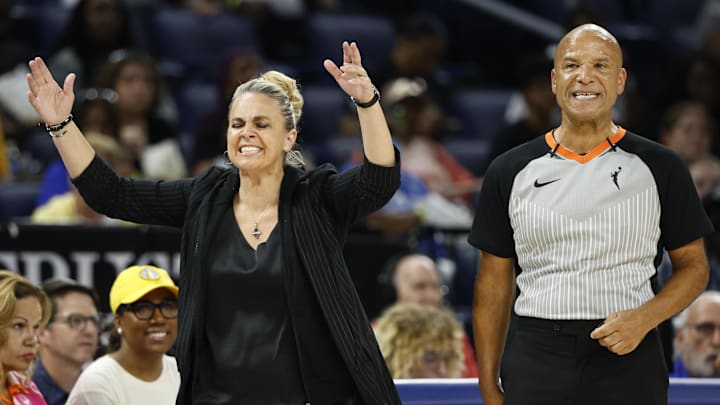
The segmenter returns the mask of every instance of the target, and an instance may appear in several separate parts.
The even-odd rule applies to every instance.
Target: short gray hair
[[[709,290],[703,292],[689,305],[674,317],[672,321],[673,326],[676,331],[687,327],[687,321],[688,315],[690,308],[694,306],[698,303],[702,301],[715,299],[716,300],[720,300],[720,291]]]

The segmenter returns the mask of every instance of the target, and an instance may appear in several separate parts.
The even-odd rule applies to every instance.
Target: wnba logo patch
[[[155,270],[147,267],[142,269],[139,273],[140,278],[144,279],[145,280],[157,280],[160,278],[160,274]]]

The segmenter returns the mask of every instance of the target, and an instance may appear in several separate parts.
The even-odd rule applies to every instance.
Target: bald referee
[[[667,404],[668,375],[656,326],[688,305],[705,287],[709,271],[701,238],[712,231],[683,160],[672,152],[613,123],[611,116],[612,108],[625,86],[627,73],[622,64],[622,52],[616,39],[604,28],[587,23],[572,30],[559,42],[550,76],[552,88],[562,112],[561,126],[494,159],[487,172],[469,242],[481,251],[481,263],[476,281],[473,317],[480,387],[485,405],[549,404]],[[669,251],[674,270],[671,280],[656,294],[651,283],[664,248]],[[508,323],[517,285],[519,291],[514,308],[519,317],[518,329],[504,354]]]

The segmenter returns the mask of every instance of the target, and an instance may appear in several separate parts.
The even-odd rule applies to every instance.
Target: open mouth
[[[599,93],[589,92],[573,92],[572,94],[573,98],[574,98],[581,101],[591,100],[595,99],[599,97]]]
[[[151,340],[156,341],[161,341],[168,338],[170,333],[166,332],[153,332],[151,333],[147,333],[147,335]]]
[[[254,146],[244,146],[240,148],[240,153],[243,155],[253,155],[259,153],[262,149],[258,147]]]

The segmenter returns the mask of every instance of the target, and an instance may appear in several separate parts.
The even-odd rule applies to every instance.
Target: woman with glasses
[[[39,329],[47,324],[51,313],[51,305],[45,293],[38,287],[25,278],[13,272],[5,270],[0,270],[0,405],[47,405],[37,386],[30,379],[29,372],[30,366],[35,359],[38,346],[38,336]]]
[[[110,305],[115,317],[115,331],[110,340],[109,353],[93,362],[81,375],[70,394],[67,404],[80,405],[109,405],[138,404],[173,405],[181,382],[175,358],[166,354],[174,343],[177,333],[178,289],[166,271],[155,266],[130,266],[118,275],[110,290]]]
[[[399,303],[390,307],[378,318],[375,328],[375,333],[384,357],[393,377],[397,379],[420,378],[459,378],[463,376],[465,361],[463,350],[463,340],[464,332],[462,326],[455,318],[454,314],[447,309],[433,305],[413,303]]]

